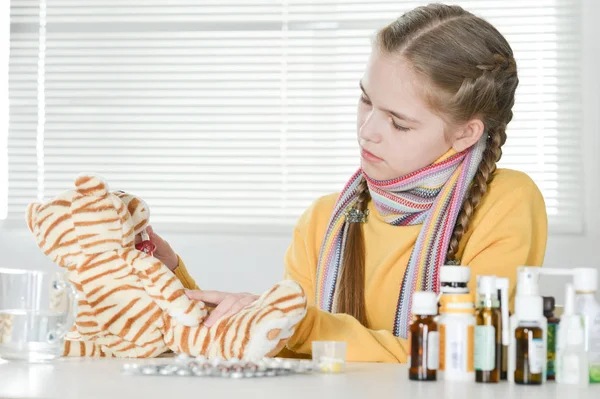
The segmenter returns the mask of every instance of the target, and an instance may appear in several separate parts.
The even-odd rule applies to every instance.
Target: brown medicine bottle
[[[519,324],[515,331],[515,339],[516,361],[514,375],[514,380],[515,384],[536,385],[542,384],[543,380],[544,365],[547,361],[546,356],[546,347],[543,338],[543,331],[539,324],[538,320],[542,317],[543,304],[541,296],[532,296],[523,298],[517,310]]]
[[[437,302],[437,295],[433,292],[414,292],[413,297],[412,310],[413,316],[413,320],[410,326],[409,339],[409,379],[419,381],[435,381],[437,377],[437,371],[439,363],[439,339],[438,326],[435,318],[437,314],[438,307]]]

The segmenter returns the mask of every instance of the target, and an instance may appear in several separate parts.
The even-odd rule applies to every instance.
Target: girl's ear
[[[480,119],[476,118],[470,120],[466,123],[457,129],[454,135],[453,139],[452,148],[457,152],[461,152],[469,148],[478,142],[485,130],[485,125]]]

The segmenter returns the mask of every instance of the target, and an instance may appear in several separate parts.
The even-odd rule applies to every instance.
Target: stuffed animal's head
[[[149,209],[141,199],[121,191],[110,192],[107,184],[101,177],[90,174],[83,174],[76,177],[74,190],[66,191],[44,204],[33,202],[27,207],[26,216],[27,225],[34,236],[37,244],[52,261],[63,267],[77,264],[83,258],[91,255],[134,246],[135,236],[147,226],[149,219]]]

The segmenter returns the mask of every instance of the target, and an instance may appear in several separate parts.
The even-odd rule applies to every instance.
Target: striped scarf
[[[423,224],[409,260],[400,290],[393,329],[394,336],[406,338],[411,318],[412,293],[416,290],[439,292],[439,268],[444,264],[450,240],[458,215],[471,182],[479,166],[486,143],[485,134],[477,144],[458,154],[451,150],[431,165],[410,174],[393,180],[379,181],[371,179],[360,169],[354,174],[341,193],[335,206],[321,247],[317,271],[316,303],[319,308],[331,312],[336,312],[338,280],[349,223],[346,223],[344,212],[355,205],[358,197],[357,189],[362,177],[366,179],[370,193],[377,210],[387,223],[397,226],[402,226]]]

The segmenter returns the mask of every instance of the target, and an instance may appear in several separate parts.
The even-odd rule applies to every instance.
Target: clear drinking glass
[[[64,336],[73,326],[75,320],[77,303],[76,296],[76,291],[63,272],[45,272],[41,271],[0,268],[0,358],[7,360],[18,360],[32,362],[41,362],[50,361],[61,356],[64,348]]]
[[[339,373],[345,371],[347,343],[338,341],[312,341],[312,355],[313,361],[321,372],[330,373]]]

